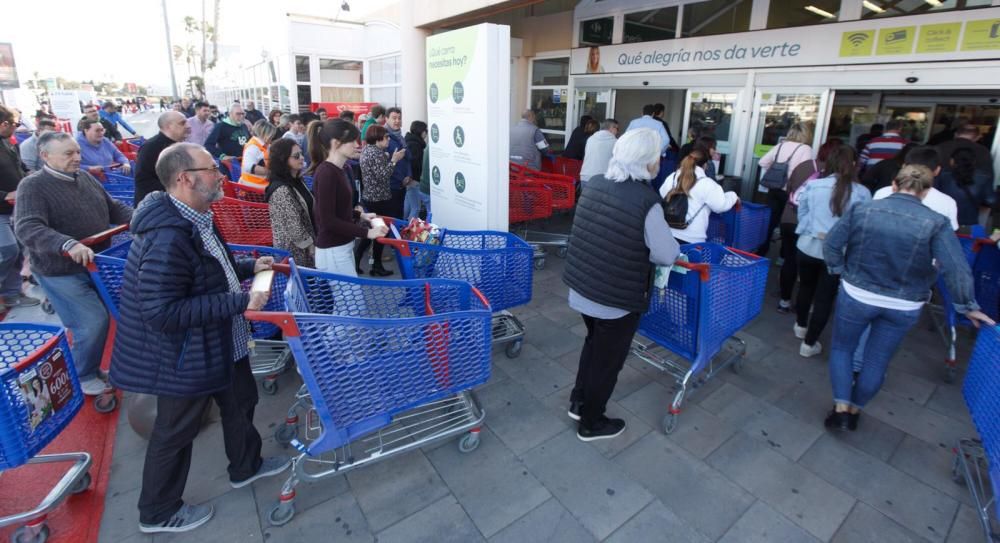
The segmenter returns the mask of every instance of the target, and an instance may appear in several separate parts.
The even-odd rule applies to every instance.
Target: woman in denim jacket
[[[798,200],[797,250],[798,270],[800,285],[796,303],[796,322],[793,328],[796,337],[803,340],[800,349],[800,356],[811,357],[822,353],[822,347],[818,340],[829,319],[840,283],[840,276],[827,272],[823,257],[823,241],[831,229],[850,208],[857,204],[871,201],[871,196],[867,188],[856,182],[856,163],[854,150],[849,146],[841,144],[833,148],[827,156],[822,173],[823,177],[806,183]]]
[[[956,311],[963,314],[978,327],[979,323],[996,324],[980,310],[974,298],[971,270],[947,218],[922,205],[921,201],[933,184],[934,174],[925,166],[907,165],[900,170],[893,183],[896,192],[887,198],[852,207],[828,233],[823,250],[824,257],[831,274],[840,274],[842,294],[837,301],[830,359],[830,370],[835,407],[826,418],[825,426],[842,430],[856,429],[860,412],[880,389],[889,363],[909,330],[917,322],[922,307],[937,276],[941,273],[954,298]],[[865,349],[863,366],[855,379],[852,370],[852,355],[864,330],[869,326],[871,333]],[[939,271],[934,264],[934,260],[942,266]]]

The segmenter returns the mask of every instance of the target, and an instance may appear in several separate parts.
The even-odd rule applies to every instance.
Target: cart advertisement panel
[[[501,97],[501,89],[509,89],[509,27],[485,24],[427,37],[427,87],[432,210],[435,222],[452,229],[475,230],[507,230],[507,168],[509,137],[509,103]]]

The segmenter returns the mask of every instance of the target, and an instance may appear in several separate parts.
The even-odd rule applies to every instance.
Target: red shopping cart
[[[250,202],[265,203],[265,187],[252,186],[230,181],[225,181],[223,186],[224,196]]]
[[[215,224],[226,242],[245,245],[272,246],[273,238],[270,220],[268,204],[244,201],[239,199],[226,197],[212,205]]]
[[[69,495],[87,491],[91,482],[89,471],[92,461],[88,453],[82,452],[38,455],[69,424],[82,407],[83,397],[65,333],[60,326],[25,323],[0,323],[0,468],[0,472],[29,464],[73,463],[39,504],[30,510],[0,517],[0,527],[21,525],[10,538],[15,542],[43,542],[50,536],[45,517]]]

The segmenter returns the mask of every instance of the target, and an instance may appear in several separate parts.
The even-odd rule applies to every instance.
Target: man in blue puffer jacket
[[[258,395],[249,364],[250,326],[241,313],[262,308],[268,293],[242,293],[240,281],[271,267],[273,258],[234,260],[212,223],[211,204],[222,198],[222,176],[209,153],[196,144],[178,143],[164,150],[154,169],[168,192],[156,192],[144,198],[130,226],[134,237],[124,272],[119,308],[120,320],[112,357],[110,379],[115,386],[129,391],[157,395],[157,413],[146,453],[139,504],[140,529],[143,533],[178,532],[194,529],[212,518],[212,506],[184,504],[182,497],[190,465],[193,442],[198,433],[204,411],[214,398],[220,410],[230,480],[233,488],[241,488],[264,476],[280,473],[291,463],[287,457],[260,458],[261,438],[252,421]]]

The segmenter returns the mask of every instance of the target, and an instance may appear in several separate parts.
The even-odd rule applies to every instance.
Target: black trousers
[[[376,269],[383,269],[382,258],[385,245],[373,241],[367,238],[360,239],[355,248],[355,258],[356,268],[360,269],[361,262],[365,253],[369,247],[373,245],[372,250],[374,262],[372,267]],[[377,202],[363,202],[364,208],[369,212],[375,213],[382,216],[387,216],[397,218],[401,217],[398,215],[394,215],[393,201],[391,199]]]
[[[770,219],[765,243],[756,252],[761,256],[766,256],[768,252],[773,235],[774,229],[779,226],[781,216],[788,199],[788,195],[786,191],[779,189],[770,189],[767,194],[767,204],[770,209]]]
[[[168,520],[183,504],[182,497],[190,467],[193,444],[202,424],[204,412],[213,398],[220,410],[225,451],[229,462],[228,472],[231,481],[242,481],[256,474],[262,464],[261,453],[262,439],[253,424],[254,411],[258,400],[257,386],[251,372],[248,358],[244,358],[235,364],[232,386],[212,395],[192,397],[158,396],[156,418],[147,448],[142,478],[142,486],[138,504],[141,524],[157,524]]]
[[[829,275],[825,262],[798,251],[799,292],[796,301],[796,319],[799,326],[807,327],[807,332],[804,340],[807,345],[814,345],[823,331],[832,313],[839,287],[840,275]],[[810,318],[810,307],[812,307],[812,314]]]
[[[780,254],[783,260],[783,262],[780,272],[780,300],[791,300],[797,278],[798,270],[797,248],[796,247],[798,236],[795,232],[797,225],[790,223],[781,223],[780,228],[782,240]]]
[[[581,315],[588,330],[581,353],[575,386],[571,394],[571,402],[582,402],[581,413],[581,424],[588,428],[603,416],[608,402],[617,382],[618,375],[628,355],[632,339],[638,327],[641,315],[637,313],[630,313],[622,318],[610,320],[598,319],[585,315]]]
[[[391,203],[390,211],[389,215],[398,219],[404,219],[404,209],[406,189],[402,188],[400,189],[391,189],[392,197],[390,201]]]

